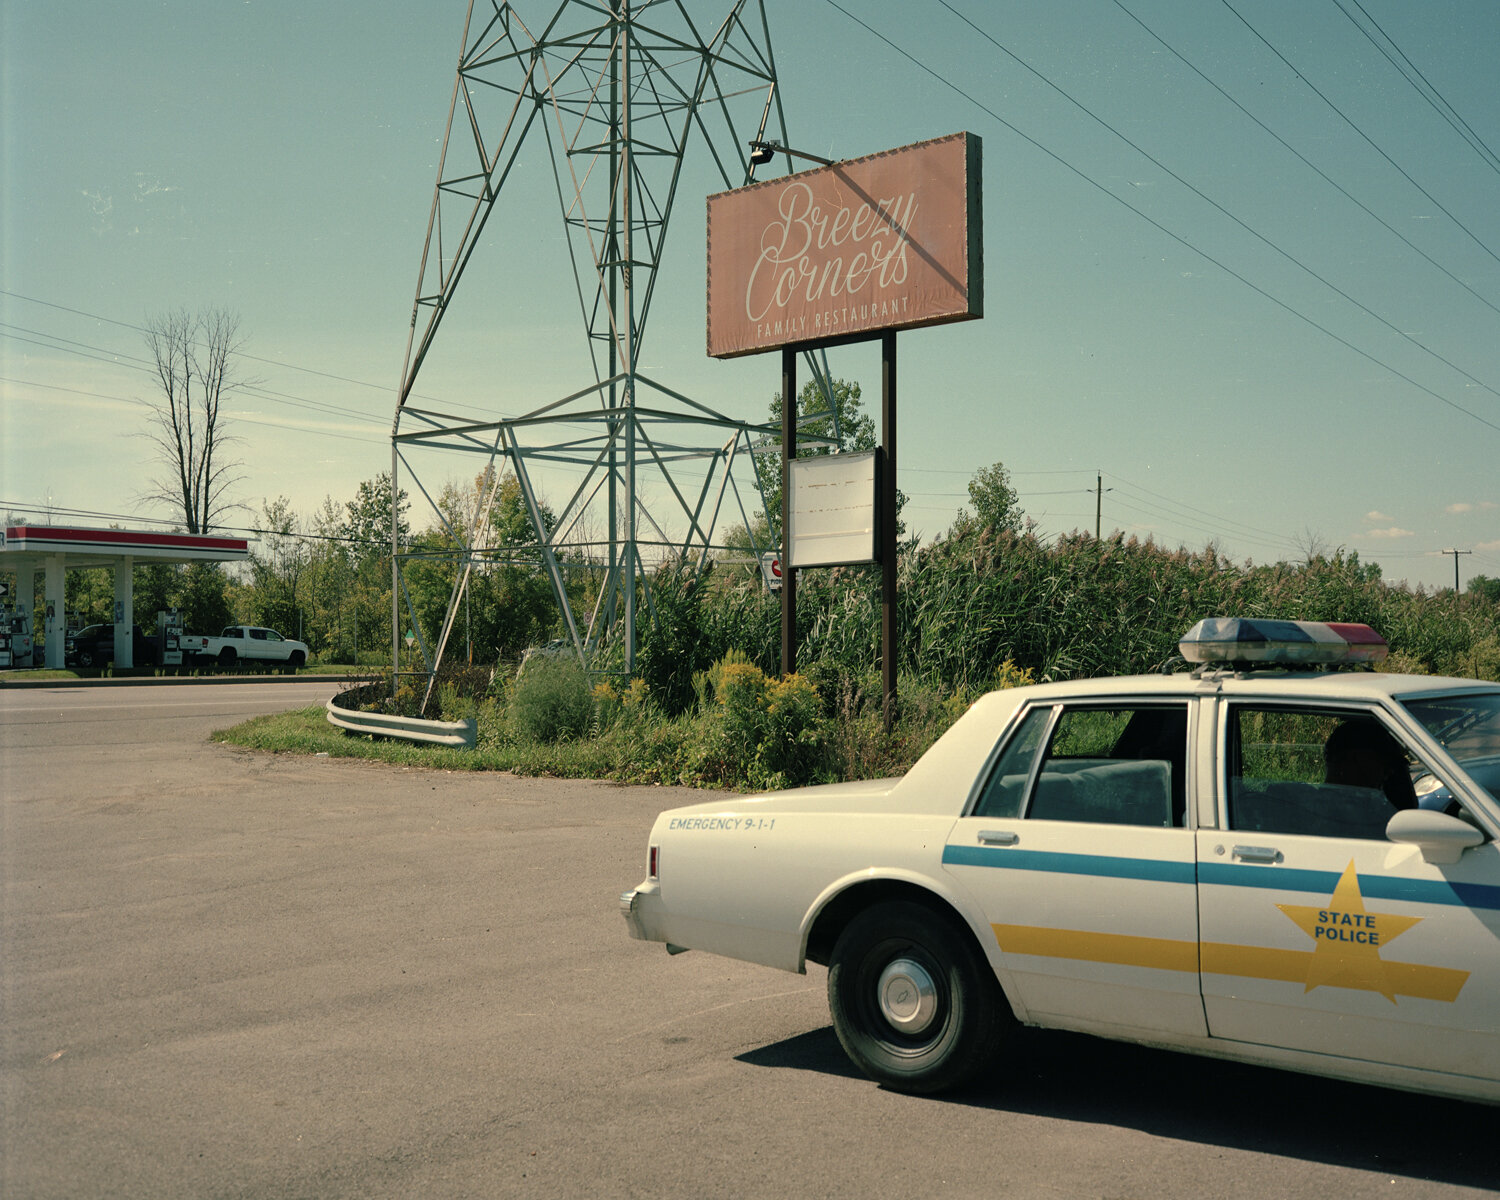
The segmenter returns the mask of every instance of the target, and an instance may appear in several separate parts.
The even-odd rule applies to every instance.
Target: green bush
[[[769,679],[759,668],[737,656],[735,660],[721,660],[708,672],[712,688],[711,702],[702,716],[692,764],[694,774],[703,782],[755,788],[780,788],[835,779],[833,746],[829,723],[814,685],[796,674],[779,681]]]
[[[652,582],[654,620],[643,625],[636,665],[639,678],[643,680],[653,701],[666,713],[674,716],[688,711],[694,704],[693,676],[708,667],[724,649],[720,639],[705,620],[704,605],[706,590],[687,567],[675,565],[659,569]]]
[[[535,655],[526,662],[516,681],[509,711],[512,725],[517,736],[531,742],[552,743],[581,737],[588,731],[594,708],[589,675],[573,656],[560,654]]]

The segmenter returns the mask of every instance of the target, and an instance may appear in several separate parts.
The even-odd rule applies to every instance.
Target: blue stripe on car
[[[997,847],[948,845],[943,852],[943,864],[1116,878],[1155,882],[1253,888],[1331,895],[1340,880],[1340,872],[1222,862],[1195,863]],[[1411,879],[1361,872],[1358,880],[1363,898],[1496,910],[1500,910],[1500,887],[1454,881]]]
[[[1156,882],[1193,884],[1196,880],[1193,862],[1172,862],[1157,860],[977,846],[971,847],[949,845],[944,849],[943,862],[947,865],[977,866],[1132,879]]]

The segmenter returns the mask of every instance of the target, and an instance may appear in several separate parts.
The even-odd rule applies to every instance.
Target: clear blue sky
[[[947,527],[975,470],[1001,460],[1044,533],[1093,527],[1095,471],[1104,472],[1104,527],[1262,561],[1299,557],[1309,537],[1380,562],[1388,579],[1451,586],[1455,547],[1463,574],[1500,575],[1500,191],[1500,7],[1487,0],[948,0],[770,0],[767,8],[793,144],[842,158],[967,128],[984,140],[986,318],[901,337],[901,475],[909,524],[931,537]],[[169,308],[223,305],[238,311],[260,391],[234,403],[246,504],[283,494],[305,515],[388,467],[390,423],[465,4],[87,0],[81,4],[9,3],[0,10],[0,439],[0,505],[40,517],[46,506],[135,515],[151,475],[140,400],[152,391],[136,326]],[[578,306],[550,283],[549,241],[560,236],[555,202],[518,183],[505,237],[475,258],[420,391],[509,414],[561,394],[580,382]],[[649,329],[648,370],[738,416],[761,418],[777,384],[775,355],[718,363],[703,356],[702,204],[691,196],[674,217],[676,276]],[[878,412],[878,351],[856,347],[832,359]],[[1419,84],[1451,109],[1448,120],[1392,63],[1399,50]],[[703,0],[691,7],[717,20],[727,0]]]

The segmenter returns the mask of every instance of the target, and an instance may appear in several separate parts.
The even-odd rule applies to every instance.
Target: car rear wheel
[[[910,902],[886,902],[867,909],[846,926],[831,955],[828,982],[829,1003],[835,1030],[847,1054],[869,1077],[896,1090],[931,1094],[969,1081],[990,1063],[1012,1018],[992,970],[970,938],[949,919],[930,908]]]
[[[219,664],[226,667],[231,666],[235,663],[237,657],[236,652],[233,648],[226,647],[220,650],[218,657]]]

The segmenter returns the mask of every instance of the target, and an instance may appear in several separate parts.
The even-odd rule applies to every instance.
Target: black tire
[[[76,658],[77,665],[84,668],[91,668],[96,665],[94,652],[87,650],[82,650],[77,653]]]
[[[293,671],[297,670],[305,665],[305,655],[301,650],[292,652],[288,660],[288,664]]]
[[[964,931],[937,910],[911,902],[887,901],[863,911],[844,929],[832,952],[828,977],[829,1005],[836,1033],[850,1059],[875,1081],[902,1092],[931,1093],[953,1088],[969,1081],[990,1064],[1013,1017],[988,963]]]
[[[229,667],[234,665],[237,657],[236,651],[232,648],[228,647],[223,647],[219,653],[218,660],[219,664],[224,667]]]

